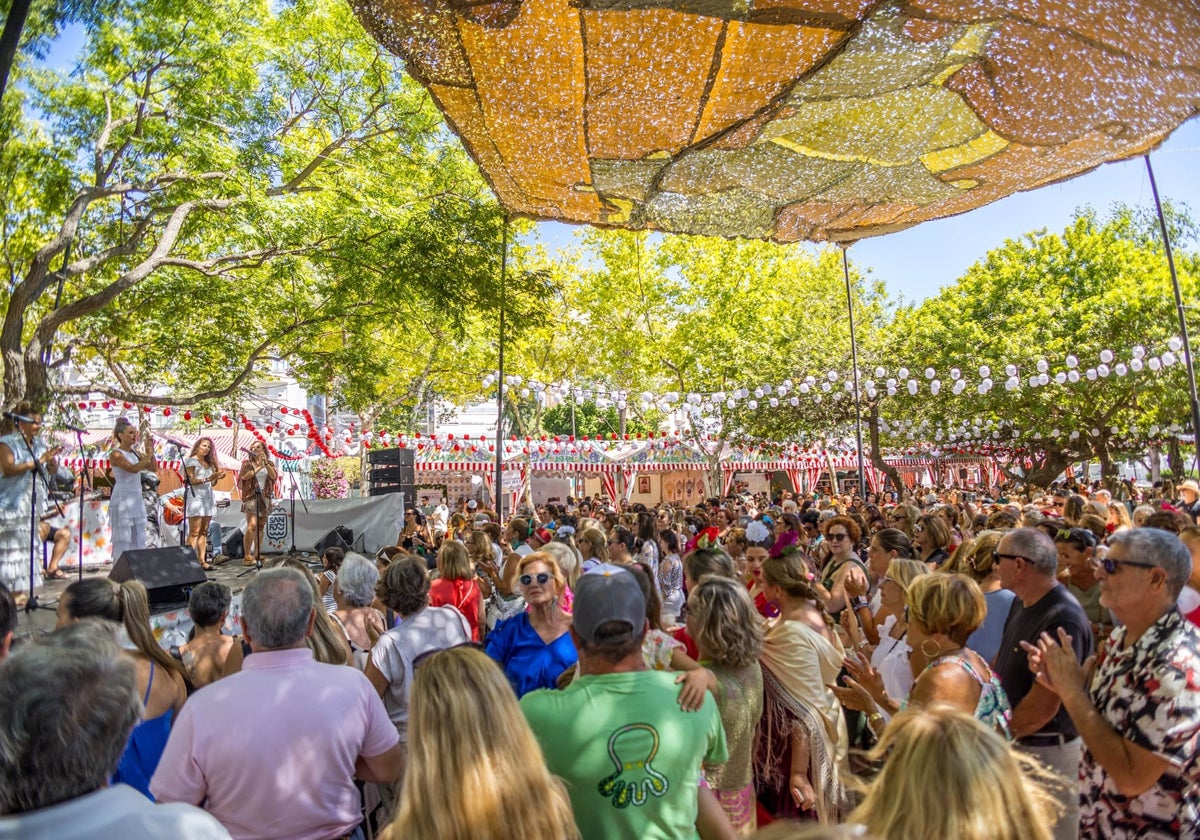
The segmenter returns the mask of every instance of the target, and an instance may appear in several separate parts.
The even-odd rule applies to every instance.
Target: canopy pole
[[[507,250],[509,227],[509,219],[507,213],[503,217],[502,234],[502,257],[500,277],[499,340],[498,353],[498,385],[497,408],[498,414],[496,436],[496,460],[494,490],[495,494],[495,509],[498,521],[503,522],[503,427],[504,397],[506,388],[504,374],[505,308],[505,290],[507,266]]]
[[[862,419],[856,334],[851,283],[848,262],[848,244],[839,243],[843,253],[843,269],[847,300],[852,356],[853,393],[855,409],[856,443],[858,474],[858,492],[861,499],[865,502],[867,495],[863,454]]]
[[[1163,239],[1173,290],[1183,346],[1185,368],[1189,389],[1193,444],[1196,463],[1200,465],[1200,400],[1198,400],[1196,379],[1185,313],[1168,230],[1153,171],[1149,154],[1144,157]]]

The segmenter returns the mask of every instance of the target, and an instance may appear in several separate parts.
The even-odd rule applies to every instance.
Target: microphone
[[[187,448],[187,444],[179,439],[172,437],[166,437],[165,439],[168,444],[175,446],[179,448],[183,449]]]
[[[69,423],[65,423],[61,424],[68,430],[79,434],[83,434],[87,432],[86,429]]]
[[[241,452],[245,453],[248,455],[253,455],[253,452],[247,447],[243,446],[239,448]]]
[[[32,418],[27,416],[8,411],[3,411],[3,417],[15,422],[32,423],[36,422]]]

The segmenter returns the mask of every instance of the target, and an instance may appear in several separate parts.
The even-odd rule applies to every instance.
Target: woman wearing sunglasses
[[[1054,536],[1059,563],[1060,580],[1065,575],[1063,582],[1084,610],[1092,627],[1094,639],[1103,640],[1113,628],[1113,622],[1108,610],[1101,606],[1099,582],[1095,574],[1095,559],[1098,553],[1099,541],[1092,531],[1083,527],[1060,529]]]
[[[517,585],[528,607],[526,611],[499,623],[487,638],[486,652],[499,662],[518,697],[538,688],[554,688],[559,675],[576,664],[577,654],[569,633],[571,618],[563,609],[560,601],[566,586],[566,579],[558,563],[550,553],[537,551],[521,559],[518,569]]]

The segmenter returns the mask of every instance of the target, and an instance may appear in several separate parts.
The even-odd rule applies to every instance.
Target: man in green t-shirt
[[[648,671],[642,656],[642,640],[648,628],[644,598],[635,576],[619,566],[599,565],[579,579],[575,592],[572,637],[579,654],[579,676],[565,691],[537,690],[522,697],[521,707],[539,741],[551,772],[563,779],[570,796],[577,826],[585,840],[651,840],[701,837],[697,825],[700,797],[706,797],[705,818],[724,819],[710,790],[700,788],[701,763],[720,764],[727,759],[725,735],[714,699],[707,695],[699,712],[684,712],[677,703],[678,690],[673,672]]]

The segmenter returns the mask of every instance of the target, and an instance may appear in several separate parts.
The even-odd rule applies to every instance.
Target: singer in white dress
[[[219,465],[217,453],[211,437],[201,437],[196,442],[184,463],[189,487],[189,492],[186,510],[188,521],[187,545],[193,548],[202,567],[206,570],[213,568],[207,560],[207,531],[216,507],[213,485],[225,476]]]
[[[146,438],[144,455],[133,449],[137,436],[137,427],[127,418],[121,417],[116,422],[113,433],[114,447],[109,454],[113,484],[109,505],[109,519],[112,535],[112,559],[114,563],[125,551],[145,548],[146,509],[142,498],[140,473],[155,466],[155,460],[152,439]]]

